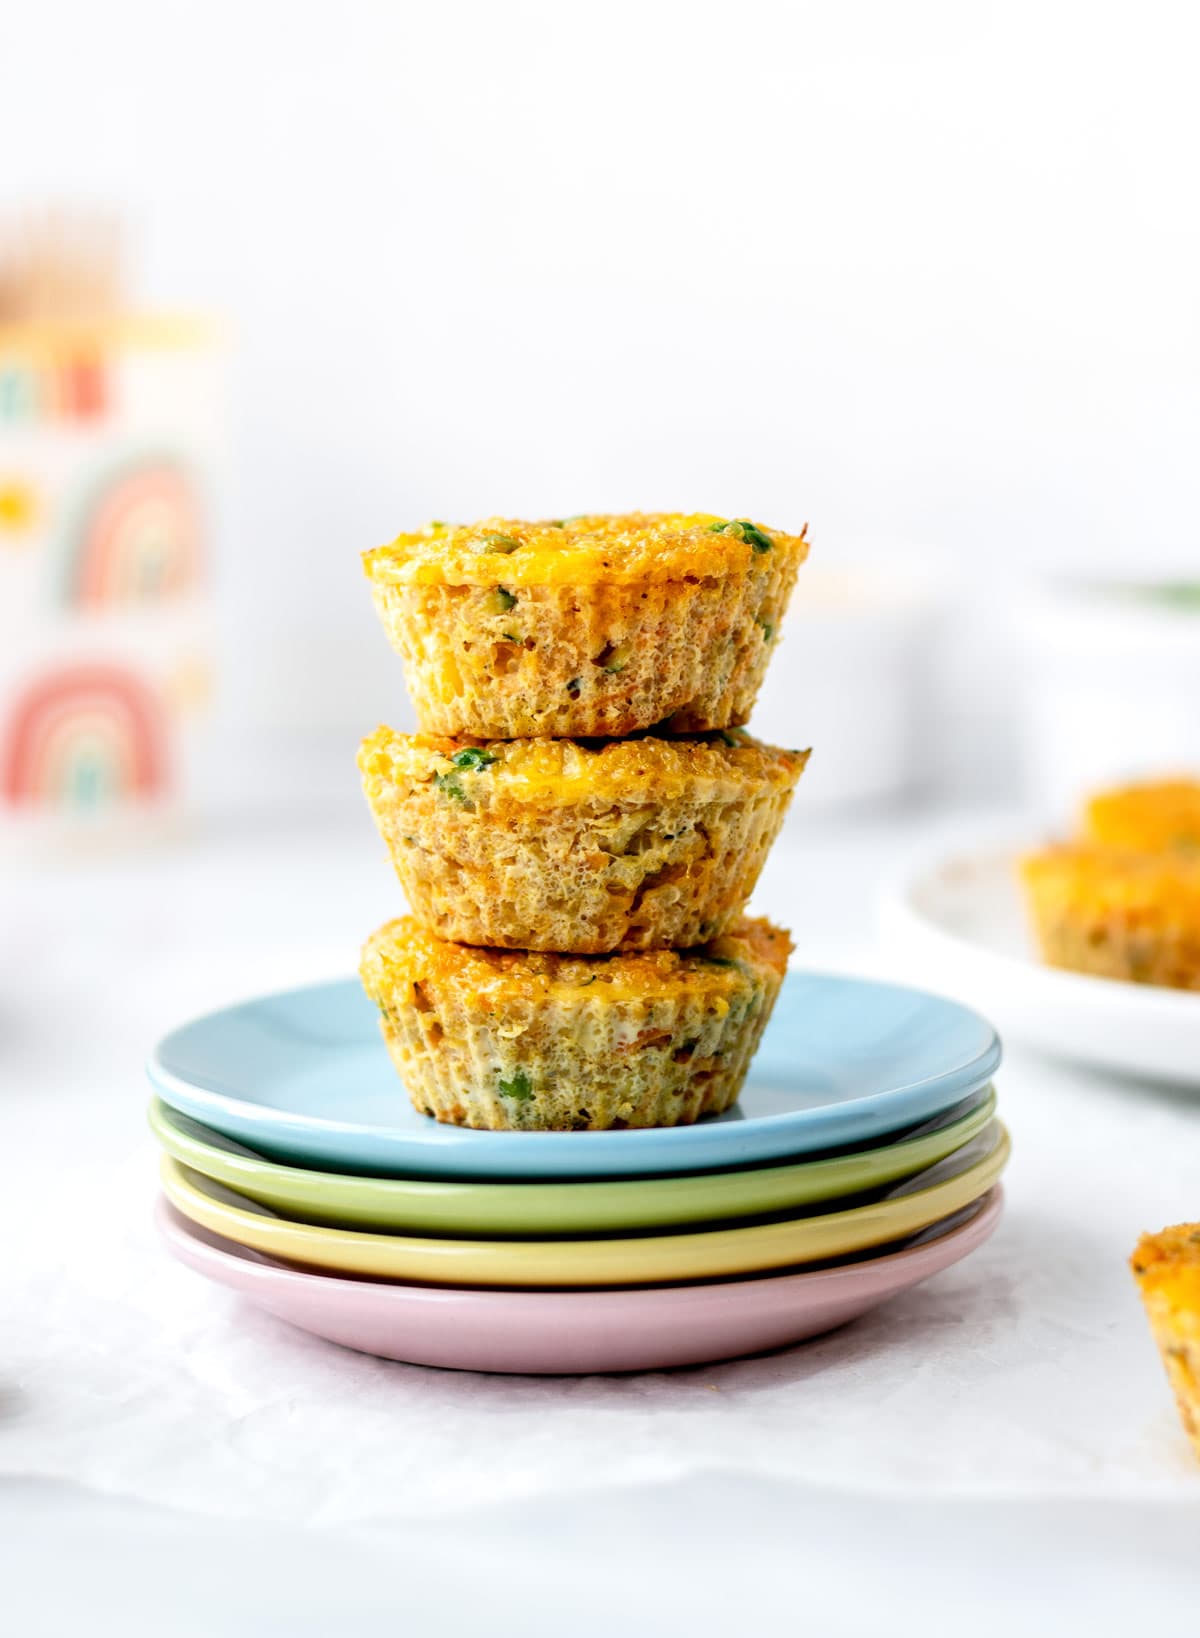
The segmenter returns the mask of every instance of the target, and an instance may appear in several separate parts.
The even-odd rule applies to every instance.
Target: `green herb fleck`
[[[761,619],[759,622],[763,635],[763,641],[767,643],[771,642],[774,636],[775,630],[773,623]]]
[[[767,535],[748,519],[735,519],[727,521],[714,523],[709,526],[709,532],[717,534],[729,534],[746,541],[751,545],[755,553],[761,554],[771,550],[774,544]]]
[[[735,959],[714,954],[701,950],[695,953],[706,963],[720,967],[740,969],[742,964]]]
[[[454,766],[459,769],[482,770],[499,760],[496,755],[479,746],[469,746],[455,753],[451,759]]]
[[[720,739],[728,746],[732,748],[742,748],[744,742],[730,731],[722,730],[719,733]]]
[[[524,641],[519,635],[506,631],[501,634],[502,640],[519,645]]]
[[[531,1080],[522,1068],[518,1068],[507,1081],[501,1075],[498,1080],[499,1091],[504,1096],[513,1098],[519,1101],[528,1101],[534,1096]]]
[[[514,607],[517,601],[516,596],[502,586],[497,586],[491,590],[486,599],[487,609],[489,613],[497,614],[506,613]]]
[[[440,773],[434,776],[434,785],[447,796],[465,807],[469,805],[466,793],[456,776],[450,773]]]
[[[518,549],[520,542],[510,535],[501,532],[489,531],[481,536],[476,548],[480,553],[487,552],[509,554]]]

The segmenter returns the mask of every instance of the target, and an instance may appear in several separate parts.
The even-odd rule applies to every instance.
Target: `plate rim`
[[[368,1276],[348,1276],[335,1271],[292,1266],[264,1252],[232,1242],[186,1218],[160,1193],[154,1203],[154,1223],[169,1248],[177,1238],[199,1248],[198,1255],[222,1266],[235,1266],[252,1283],[347,1294],[350,1289],[367,1290],[381,1302],[452,1308],[516,1308],[530,1303],[548,1308],[576,1309],[584,1301],[595,1312],[633,1300],[678,1306],[715,1292],[732,1293],[769,1289],[779,1293],[797,1289],[800,1282],[837,1284],[869,1265],[874,1268],[911,1260],[985,1227],[978,1244],[985,1242],[998,1225],[1006,1200],[1005,1185],[997,1180],[979,1199],[977,1212],[936,1239],[875,1256],[869,1247],[862,1256],[833,1267],[759,1271],[734,1279],[701,1279],[685,1282],[577,1289],[488,1287],[415,1282]],[[216,1279],[224,1288],[241,1292],[242,1286]]]
[[[857,1136],[881,1135],[911,1114],[919,1119],[960,1100],[992,1081],[1002,1058],[1002,1044],[993,1024],[973,1007],[937,992],[870,976],[799,967],[786,973],[777,1006],[785,1002],[789,982],[820,979],[907,995],[954,1008],[977,1023],[987,1043],[974,1060],[922,1079],[891,1086],[845,1103],[820,1105],[745,1119],[734,1125],[708,1122],[677,1126],[580,1133],[485,1131],[430,1122],[430,1129],[404,1131],[276,1108],[198,1085],[166,1067],[162,1058],[180,1032],[217,1021],[228,1013],[335,988],[359,989],[357,977],[344,977],[262,994],[205,1012],[176,1026],[157,1042],[145,1065],[148,1080],[167,1104],[221,1130],[221,1113],[247,1127],[269,1128],[299,1139],[373,1143],[443,1161],[441,1170],[451,1174],[458,1166],[492,1172],[482,1155],[489,1149],[494,1162],[505,1154],[550,1166],[562,1177],[571,1175],[568,1160],[579,1176],[592,1175],[591,1166],[620,1159],[636,1171],[654,1171],[651,1159],[657,1156],[663,1170],[705,1170],[704,1154],[766,1143],[756,1156],[766,1160],[788,1152],[788,1136],[834,1124]],[[686,1163],[664,1161],[664,1156],[690,1151],[695,1155]]]
[[[997,873],[1004,862],[1011,867],[1022,853],[1030,851],[1030,845],[994,843],[972,849],[959,849],[933,854],[895,876],[885,889],[883,915],[903,929],[905,924],[953,949],[970,952],[974,958],[1001,964],[1025,977],[1032,975],[1066,995],[1112,1004],[1135,1006],[1142,1014],[1156,1009],[1175,1018],[1192,1014],[1200,1024],[1200,994],[1158,985],[1140,984],[1101,975],[1081,973],[1040,962],[1032,952],[1021,954],[998,948],[945,927],[945,923],[922,910],[916,902],[916,894],[938,874],[959,863],[977,868],[985,864]]]
[[[222,1217],[236,1225],[246,1218],[275,1219],[284,1238],[293,1233],[298,1246],[294,1254],[280,1253],[288,1260],[303,1264],[305,1246],[327,1247],[346,1256],[383,1249],[389,1242],[406,1248],[400,1254],[435,1263],[428,1279],[452,1282],[456,1261],[474,1262],[475,1271],[456,1282],[506,1286],[575,1284],[619,1288],[621,1280],[589,1271],[584,1254],[578,1254],[582,1269],[569,1271],[576,1277],[537,1278],[537,1255],[570,1261],[575,1246],[608,1246],[612,1257],[649,1257],[649,1247],[675,1242],[664,1254],[705,1258],[748,1253],[774,1230],[784,1230],[796,1222],[835,1222],[849,1229],[854,1221],[864,1226],[899,1204],[888,1196],[879,1201],[765,1225],[738,1225],[665,1234],[623,1234],[559,1239],[549,1236],[527,1241],[449,1236],[398,1235],[339,1229],[299,1222],[262,1208],[252,1213],[240,1205],[200,1200],[201,1210],[210,1210],[219,1222],[205,1222],[203,1216],[191,1219],[238,1244],[250,1244],[219,1224]],[[954,1203],[899,1233],[913,1234],[986,1194],[1005,1170],[1011,1155],[1011,1137],[1003,1122],[993,1117],[995,1140],[983,1155],[960,1173],[901,1196],[902,1209],[914,1210],[920,1200],[943,1194]],[[179,1199],[202,1194],[177,1161],[164,1154],[159,1172],[164,1194],[185,1217],[192,1215]],[[669,1273],[643,1277],[638,1283],[702,1279],[704,1274]],[[373,1270],[322,1262],[314,1265],[346,1274],[371,1274]],[[459,1248],[446,1251],[446,1274],[437,1272],[438,1246]],[[851,1246],[849,1252],[896,1237],[886,1230],[880,1239]],[[808,1253],[812,1260],[846,1254],[844,1250]],[[421,1275],[393,1273],[382,1278],[420,1281]],[[721,1273],[752,1271],[744,1265]],[[791,1262],[802,1260],[806,1254],[802,1249]],[[510,1258],[518,1266],[508,1272]]]
[[[672,1199],[697,1192],[719,1200],[729,1177],[772,1178],[781,1182],[785,1176],[862,1160],[864,1154],[895,1154],[929,1146],[932,1139],[950,1140],[928,1159],[861,1184],[863,1190],[899,1181],[947,1157],[980,1134],[996,1116],[998,1099],[991,1083],[978,1102],[955,1120],[924,1134],[900,1138],[871,1150],[745,1168],[638,1178],[610,1178],[569,1181],[550,1178],[513,1181],[487,1178],[384,1177],[286,1164],[247,1149],[245,1156],[227,1155],[201,1138],[176,1130],[174,1120],[192,1120],[155,1095],[147,1113],[149,1127],[163,1150],[183,1164],[233,1190],[247,1193],[259,1173],[279,1182],[280,1197],[288,1177],[300,1178],[313,1194],[325,1185],[373,1196],[377,1190],[399,1203],[407,1199],[444,1201],[465,1208],[475,1201],[509,1206],[514,1213],[535,1196],[561,1195],[568,1191],[577,1199],[591,1199],[611,1211],[643,1195],[648,1187],[662,1187]],[[686,1216],[647,1218],[640,1226],[709,1221],[700,1209]],[[211,1154],[220,1156],[226,1176],[215,1175],[196,1160]],[[798,1205],[835,1199],[854,1189],[834,1187],[832,1192],[808,1196]],[[749,1210],[723,1208],[717,1217],[750,1215]],[[478,1232],[515,1233],[486,1224]],[[241,1165],[250,1175],[238,1181],[236,1174]],[[290,1210],[312,1210],[312,1200]]]

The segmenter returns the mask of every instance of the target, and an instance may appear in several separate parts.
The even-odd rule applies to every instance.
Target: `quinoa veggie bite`
[[[807,539],[708,514],[591,515],[536,524],[496,518],[469,527],[435,524],[365,554],[364,564],[386,632],[404,662],[407,681],[423,732],[490,739],[621,736],[668,721],[677,732],[719,729],[747,721],[807,546]]]
[[[1200,858],[1168,853],[1157,854],[1082,844],[1054,846],[1024,859],[1020,868],[1036,933],[1045,959],[1051,965],[1097,976],[1188,990],[1200,990]]]
[[[1200,1223],[1179,1225],[1141,1238],[1131,1259],[1131,1266],[1187,1432],[1200,1458]]]
[[[382,727],[363,742],[359,755],[364,791],[412,909],[423,924],[441,938],[472,945],[579,953],[697,945],[723,932],[738,916],[753,889],[809,754],[764,746],[739,730],[679,739],[642,737],[618,741],[525,740],[482,742],[400,734]]]
[[[593,957],[478,949],[439,940],[409,916],[381,927],[365,945],[360,970],[366,992],[380,1009],[384,1041],[417,1109],[443,1122],[478,1128],[536,1130],[590,1130],[687,1124],[733,1105],[780,988],[791,944],[787,934],[764,920],[745,920],[699,951],[661,950]]]

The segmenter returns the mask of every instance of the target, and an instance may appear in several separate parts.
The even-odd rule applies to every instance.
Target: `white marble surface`
[[[674,1373],[572,1380],[481,1377],[375,1362],[298,1335],[167,1261],[148,1226],[155,1179],[140,1061],[156,1035],[185,1015],[242,994],[346,971],[362,934],[395,908],[398,896],[368,826],[231,834],[121,862],[9,873],[0,904],[0,1221],[6,1250],[0,1274],[0,1537],[27,1632],[72,1630],[104,1584],[114,1632],[150,1631],[176,1564],[203,1561],[239,1593],[219,1625],[201,1598],[166,1631],[334,1631],[317,1612],[406,1608],[415,1620],[437,1608],[439,1630],[551,1631],[600,1551],[604,1590],[569,1611],[576,1630],[612,1630],[605,1600],[618,1584],[635,1589],[648,1631],[722,1632],[737,1612],[783,1613],[804,1586],[823,1633],[865,1631],[872,1608],[897,1632],[953,1630],[979,1588],[973,1631],[1012,1631],[1023,1591],[1056,1590],[1100,1632],[1123,1632],[1141,1590],[1195,1609],[1200,1593],[1200,1473],[1182,1437],[1124,1262],[1140,1229],[1200,1214],[1200,1098],[1100,1079],[1010,1047],[998,1087],[1015,1142],[1005,1226],[977,1257],[845,1331],[772,1357]],[[800,963],[879,971],[874,929],[878,883],[914,852],[970,835],[967,821],[905,819],[791,830],[774,854],[756,902],[795,929]],[[93,1568],[58,1584],[44,1571],[65,1549]],[[858,1577],[864,1551],[877,1569],[872,1593]],[[281,1562],[303,1562],[297,1579],[280,1581]],[[456,1584],[456,1561],[479,1572]]]

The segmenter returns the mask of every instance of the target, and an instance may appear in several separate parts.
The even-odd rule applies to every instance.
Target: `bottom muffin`
[[[1051,847],[1022,861],[1022,876],[1037,937],[1045,960],[1051,965],[1097,976],[1188,990],[1200,990],[1200,860],[1172,854],[1155,854],[1082,844]]]
[[[700,948],[595,956],[575,956],[474,948],[441,941],[408,916],[379,928],[364,947],[360,971],[366,992],[380,1009],[384,1040],[416,1108],[446,1123],[479,1128],[551,1131],[680,1125],[728,1109],[735,1101],[781,985],[791,944],[788,934],[764,920],[741,920],[732,931]]]
[[[1152,1329],[1181,1413],[1184,1426],[1200,1458],[1200,1223],[1184,1224],[1142,1237],[1131,1260]]]

